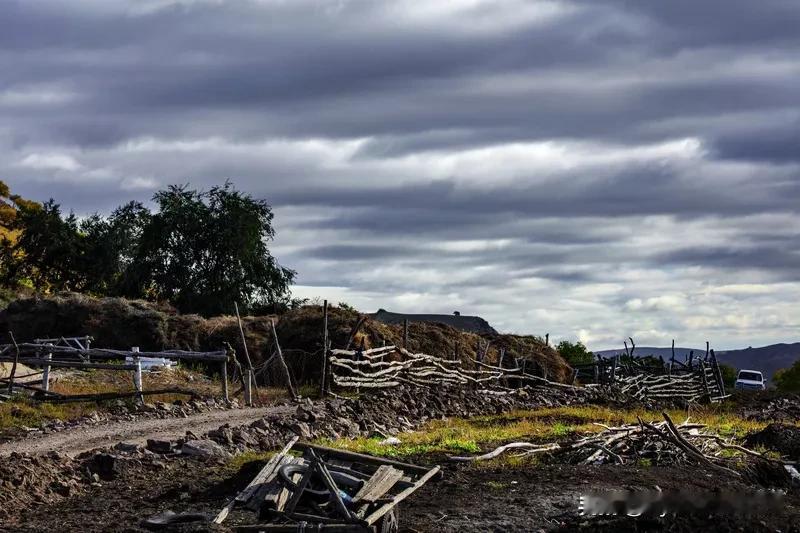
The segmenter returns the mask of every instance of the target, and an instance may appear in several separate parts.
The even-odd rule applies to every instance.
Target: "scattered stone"
[[[100,479],[108,481],[117,478],[121,473],[119,462],[116,456],[105,453],[98,453],[94,455],[88,468],[95,476],[99,476]]]
[[[312,433],[308,424],[302,421],[300,422],[296,422],[290,425],[289,428],[292,432],[304,439],[308,439],[312,437]]]
[[[147,439],[147,449],[155,453],[164,454],[172,452],[172,445],[170,441],[159,440],[151,439]]]
[[[181,448],[181,454],[206,458],[215,457],[229,457],[230,453],[217,443],[211,440],[203,439],[205,440],[189,440],[184,443]]]
[[[114,447],[114,449],[124,453],[134,453],[140,450],[139,445],[133,443],[119,442]]]

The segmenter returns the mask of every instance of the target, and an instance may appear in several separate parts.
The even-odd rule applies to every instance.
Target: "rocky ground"
[[[245,425],[228,424],[207,432],[191,428],[179,438],[152,438],[143,444],[123,443],[72,458],[56,453],[41,455],[15,453],[0,460],[0,529],[8,531],[38,531],[58,528],[65,531],[141,531],[140,520],[166,510],[213,515],[254,476],[264,461],[230,462],[232,454],[255,450],[274,450],[295,434],[305,439],[353,437],[361,435],[393,435],[429,420],[450,416],[466,417],[504,412],[516,408],[530,408],[592,401],[588,394],[548,389],[533,389],[508,396],[491,396],[468,390],[436,391],[414,389],[374,394],[362,399],[336,399],[285,405]],[[420,464],[445,464],[444,480],[426,485],[405,504],[400,519],[405,531],[535,531],[539,530],[624,531],[695,531],[699,529],[726,531],[798,531],[800,504],[796,490],[789,488],[778,510],[747,516],[682,513],[662,518],[581,517],[578,508],[580,494],[593,489],[652,489],[693,491],[694,495],[724,487],[747,496],[764,487],[749,485],[714,472],[687,466],[571,465],[553,463],[479,466],[443,463],[443,457],[425,455],[413,459]],[[779,427],[767,428],[759,438],[778,443],[772,434],[789,435],[789,444],[794,443],[797,418],[788,425],[789,433]],[[234,511],[222,531],[252,520],[253,516]],[[185,528],[200,531],[214,530],[205,524]]]

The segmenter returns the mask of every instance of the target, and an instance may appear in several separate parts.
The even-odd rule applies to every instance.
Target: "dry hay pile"
[[[200,351],[221,349],[227,341],[239,352],[243,352],[235,316],[203,317],[191,314],[183,315],[167,304],[117,298],[94,298],[74,293],[65,293],[46,298],[27,298],[12,302],[5,311],[0,311],[0,331],[13,331],[18,340],[30,341],[35,338],[81,335],[91,335],[94,339],[93,346],[121,349],[137,346],[144,350],[182,349]],[[426,323],[411,323],[409,327],[409,350],[449,358],[457,353],[463,362],[473,361],[490,340],[484,362],[498,365],[501,349],[506,351],[506,366],[513,366],[513,357],[528,359],[547,369],[548,378],[565,382],[571,375],[570,368],[554,349],[544,344],[538,337],[511,335],[479,335],[462,331],[444,324]],[[295,378],[314,379],[319,373],[322,350],[322,306],[307,306],[276,316],[244,317],[243,322],[249,353],[256,367],[275,351],[270,322],[274,319],[283,352]],[[386,324],[367,318],[352,338],[352,347],[372,348],[390,344],[402,345],[404,326]],[[332,307],[329,311],[328,328],[332,348],[344,348],[361,316],[355,311]]]

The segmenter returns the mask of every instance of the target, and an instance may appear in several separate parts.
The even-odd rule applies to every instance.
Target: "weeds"
[[[578,435],[598,432],[604,429],[600,424],[611,426],[636,423],[639,418],[646,421],[664,420],[660,412],[637,409],[623,410],[591,405],[513,411],[497,415],[475,417],[471,419],[456,418],[440,421],[432,421],[417,430],[399,435],[401,443],[396,445],[382,444],[382,438],[339,439],[325,443],[333,446],[374,455],[403,458],[429,454],[460,454],[487,451],[500,444],[520,440],[531,442],[549,442],[569,439]],[[693,409],[690,417],[693,422],[706,424],[709,430],[725,437],[740,438],[750,432],[762,429],[767,423],[747,420],[732,413],[713,407]],[[496,467],[501,464],[516,465],[530,460],[510,455],[482,463],[479,467]],[[687,411],[672,410],[668,412],[675,421],[682,421],[687,418]]]

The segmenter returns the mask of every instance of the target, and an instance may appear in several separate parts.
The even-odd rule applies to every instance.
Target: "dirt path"
[[[250,408],[214,411],[193,415],[186,418],[153,419],[132,421],[122,421],[94,426],[84,426],[40,436],[0,444],[0,457],[8,455],[13,452],[44,453],[54,450],[63,453],[73,455],[122,441],[140,444],[144,444],[147,439],[173,439],[184,435],[187,430],[199,435],[227,423],[233,426],[246,424],[269,414],[279,414],[295,412],[296,406],[274,406],[263,408]]]

